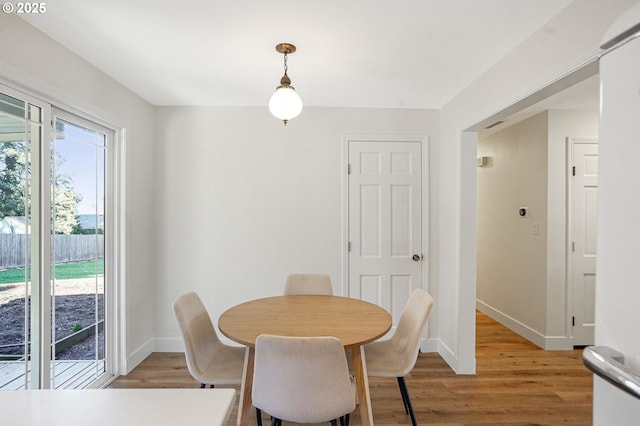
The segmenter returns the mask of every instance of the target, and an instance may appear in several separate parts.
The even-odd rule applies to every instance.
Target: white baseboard
[[[544,350],[569,350],[573,349],[572,338],[565,336],[546,336],[535,330],[523,323],[498,310],[479,300],[476,300],[476,308],[481,312],[508,328]]]
[[[182,338],[154,338],[154,352],[184,352],[185,350],[184,344]]]
[[[153,352],[184,352],[184,344],[181,338],[155,338],[153,341]],[[424,353],[429,353],[438,352],[439,340],[434,338],[428,338],[422,340],[420,351]],[[239,346],[238,344],[222,337],[221,340],[225,344],[232,346]]]
[[[421,342],[420,348],[420,352],[425,353],[433,353],[438,352],[438,339],[432,338],[428,338],[424,339],[424,337]]]
[[[476,364],[475,357],[469,362],[462,362],[448,346],[440,340],[438,342],[438,348],[437,352],[455,373],[461,375],[476,375]]]
[[[185,349],[183,341],[181,337],[166,337],[164,338],[157,338],[153,339],[153,350],[156,352],[184,352]],[[241,347],[242,346],[234,342],[224,336],[218,335],[220,341],[225,344],[231,346]]]
[[[457,371],[458,365],[458,359],[453,351],[445,344],[440,340],[438,340],[437,352],[451,368],[455,371]]]
[[[135,350],[129,355],[125,358],[124,373],[125,375],[130,372],[146,358],[154,351],[154,339],[150,339],[142,345]]]

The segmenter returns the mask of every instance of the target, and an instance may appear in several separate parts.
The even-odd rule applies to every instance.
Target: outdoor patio
[[[89,361],[85,360],[77,361],[66,360],[62,361],[55,361],[52,372],[55,376],[54,384],[56,389],[78,389],[85,388],[101,374],[105,371],[104,364],[104,360],[96,361]],[[0,390],[21,390],[25,389],[25,374],[30,375],[31,371],[29,362],[26,366],[24,361],[0,361]]]

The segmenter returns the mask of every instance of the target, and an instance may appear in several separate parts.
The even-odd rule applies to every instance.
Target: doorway
[[[576,344],[573,335],[573,291],[570,281],[570,254],[568,250],[571,246],[568,165],[571,152],[566,142],[568,137],[579,135],[598,137],[598,75],[593,75],[571,85],[555,95],[531,106],[516,114],[501,118],[505,122],[479,131],[480,141],[488,137],[503,137],[500,153],[494,154],[478,148],[478,185],[481,185],[481,174],[488,175],[499,169],[512,168],[513,174],[502,176],[500,183],[512,193],[506,204],[494,211],[496,215],[506,214],[505,219],[493,229],[483,229],[481,204],[491,203],[491,190],[478,191],[478,253],[477,306],[482,311],[540,347],[549,350],[569,350]],[[490,264],[484,261],[493,256],[492,245],[483,245],[485,233],[491,237],[498,251],[502,250],[506,255]],[[511,225],[511,231],[501,239],[494,238],[503,228]],[[503,153],[510,150],[514,153],[508,159]],[[496,190],[502,198],[507,190]],[[520,145],[528,142],[528,152]]]
[[[3,372],[0,388],[7,390],[85,388],[110,378],[115,370],[111,361],[115,339],[114,317],[106,313],[115,309],[114,285],[111,250],[113,243],[110,213],[113,209],[113,178],[109,173],[113,163],[114,130],[56,108],[50,104],[5,86],[0,86],[0,295],[0,338],[0,366]]]

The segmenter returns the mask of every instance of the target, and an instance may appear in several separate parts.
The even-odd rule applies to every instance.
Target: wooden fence
[[[92,260],[104,258],[104,235],[56,234],[52,242],[52,247],[55,252],[55,264]],[[30,235],[20,234],[0,234],[0,270],[24,267],[26,262],[25,254],[30,255]]]

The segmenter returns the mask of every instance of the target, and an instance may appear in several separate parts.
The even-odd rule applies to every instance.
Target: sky
[[[63,174],[71,177],[74,191],[80,193],[83,199],[78,206],[78,214],[104,214],[104,187],[105,135],[58,119],[56,136],[53,146],[56,153],[55,169],[57,174]],[[61,128],[65,131],[60,132]]]

